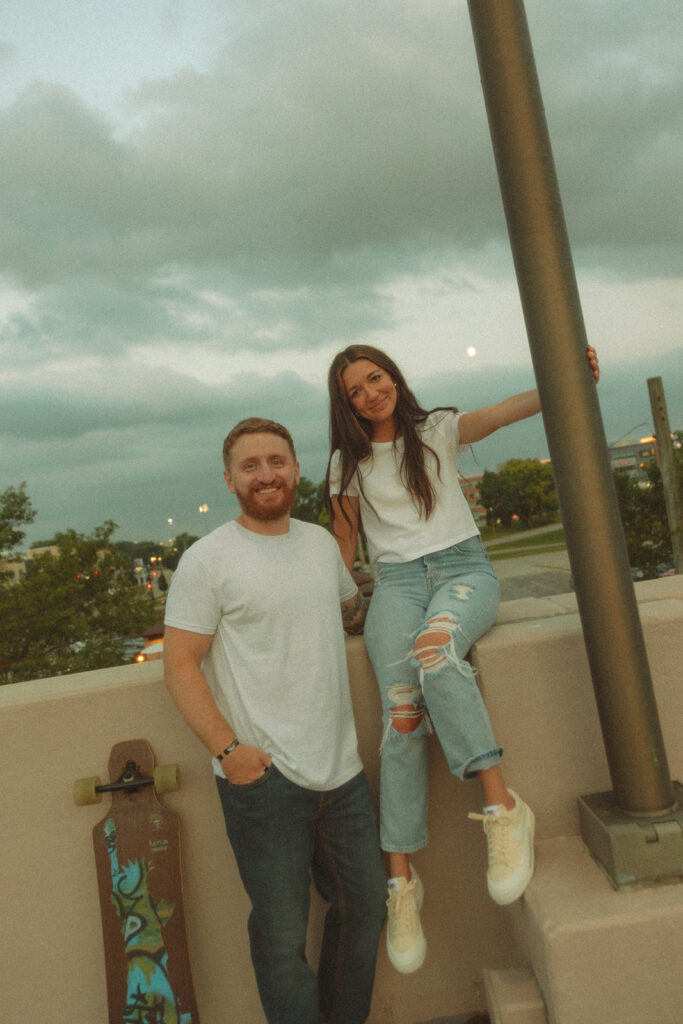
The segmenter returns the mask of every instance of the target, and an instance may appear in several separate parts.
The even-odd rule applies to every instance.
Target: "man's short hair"
[[[225,468],[229,470],[229,460],[232,449],[238,438],[246,434],[261,433],[272,433],[282,438],[287,442],[293,458],[296,462],[296,454],[293,441],[290,433],[284,426],[272,420],[258,417],[250,417],[241,421],[232,429],[223,442],[223,459]]]

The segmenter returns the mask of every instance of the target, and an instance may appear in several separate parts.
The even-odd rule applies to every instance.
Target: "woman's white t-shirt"
[[[434,456],[425,449],[425,463],[435,489],[436,501],[429,520],[421,516],[418,506],[401,478],[400,467],[404,449],[403,440],[372,443],[372,455],[361,461],[345,492],[346,497],[359,497],[361,518],[372,562],[405,562],[456,544],[479,533],[458,478],[457,460],[460,447],[458,423],[461,414],[440,410],[432,413],[418,429],[422,439],[439,457],[439,473]],[[339,494],[341,478],[341,454],[337,450],[332,457],[330,471],[330,494]]]

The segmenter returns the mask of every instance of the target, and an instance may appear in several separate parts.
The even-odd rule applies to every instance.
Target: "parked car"
[[[140,636],[136,637],[124,637],[120,638],[120,642],[123,649],[123,660],[126,662],[135,660],[135,656],[141,651],[144,646],[144,639]]]
[[[656,568],[658,578],[659,577],[669,576],[676,574],[676,569],[673,561],[666,563],[659,563]]]
[[[134,661],[139,663],[151,660],[157,660],[162,658],[163,654],[163,639],[159,639],[143,647],[134,657]]]

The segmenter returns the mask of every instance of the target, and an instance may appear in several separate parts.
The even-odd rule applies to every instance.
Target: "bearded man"
[[[213,756],[213,768],[228,835],[252,909],[248,926],[251,954],[261,1001],[269,1024],[363,1024],[369,1014],[378,940],[385,914],[385,873],[379,849],[375,809],[359,757],[348,681],[343,630],[361,631],[365,606],[330,534],[318,526],[290,519],[300,472],[290,432],[271,420],[251,418],[238,423],[223,442],[225,482],[238,499],[242,513],[187,549],[174,575],[166,605],[164,651],[166,686],[185,720]],[[311,878],[328,904],[318,973],[312,972],[305,955]]]

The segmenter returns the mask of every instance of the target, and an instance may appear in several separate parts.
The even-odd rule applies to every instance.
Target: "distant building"
[[[45,547],[34,548],[24,552],[18,552],[12,560],[4,562],[0,562],[0,571],[9,573],[15,583],[20,582],[26,575],[29,570],[30,562],[39,556],[47,552],[57,557],[59,550],[56,546],[47,546]]]
[[[645,437],[636,442],[621,441],[607,447],[612,469],[625,469],[631,478],[641,485],[646,486],[648,482],[646,466],[659,464],[657,444],[656,437]]]
[[[480,486],[483,475],[471,477],[460,477],[460,484],[476,523],[483,522],[486,520],[486,509],[481,505]]]

